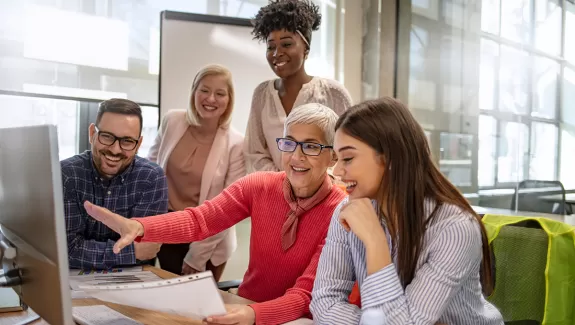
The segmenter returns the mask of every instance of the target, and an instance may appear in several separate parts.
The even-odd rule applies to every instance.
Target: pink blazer
[[[227,128],[219,128],[217,132],[206,162],[202,175],[199,200],[199,204],[218,195],[224,188],[246,174],[243,152],[243,135],[236,131],[231,126]],[[235,250],[237,246],[235,227],[232,227],[225,231],[199,242],[192,243],[184,261],[195,269],[204,272],[207,261],[211,260],[213,265],[219,265],[227,261]],[[173,150],[189,126],[187,122],[185,110],[170,110],[163,117],[155,142],[149,152],[148,159],[158,164],[165,170],[169,158]]]

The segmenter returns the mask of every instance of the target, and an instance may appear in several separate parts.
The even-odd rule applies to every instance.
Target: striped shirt
[[[61,161],[61,165],[68,250],[69,268],[95,269],[106,269],[116,266],[137,264],[133,243],[125,248],[118,254],[113,253],[113,246],[120,236],[102,223],[97,221],[89,216],[82,205],[86,200],[110,210],[127,218],[156,215],[167,212],[168,202],[168,191],[166,178],[162,169],[156,164],[137,156],[129,167],[120,174],[109,180],[102,179],[93,165],[91,151],[86,152]]]
[[[310,308],[316,323],[323,324],[363,324],[367,325],[384,324],[434,324],[438,322],[453,325],[462,324],[485,325],[503,325],[502,315],[495,307],[486,301],[482,293],[479,272],[482,259],[482,239],[479,225],[474,216],[453,205],[445,204],[438,209],[435,219],[427,228],[413,281],[403,290],[395,265],[397,256],[392,252],[393,263],[368,276],[366,268],[365,248],[360,239],[351,232],[346,232],[338,220],[341,206],[349,200],[345,199],[335,210],[319,263]],[[347,299],[356,279],[359,283],[362,305],[361,309],[349,303]],[[425,202],[424,212],[429,216],[437,204],[428,198]],[[390,243],[390,238],[384,223],[382,224]]]

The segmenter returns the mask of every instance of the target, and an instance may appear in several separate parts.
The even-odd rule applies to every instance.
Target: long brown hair
[[[488,295],[492,290],[491,257],[486,231],[480,218],[455,186],[450,183],[433,162],[426,135],[419,124],[406,106],[399,101],[390,97],[385,97],[377,100],[366,101],[352,107],[342,114],[336,125],[336,130],[341,129],[347,134],[367,144],[382,156],[386,165],[386,171],[381,182],[378,201],[382,207],[381,211],[387,211],[387,215],[382,215],[389,229],[393,242],[393,246],[397,248],[397,266],[401,282],[404,288],[413,280],[418,259],[422,249],[423,240],[428,222],[433,222],[438,207],[443,204],[452,204],[475,216],[481,228],[483,257],[480,274],[484,293]],[[424,210],[424,198],[434,199],[437,204],[435,210],[427,220]]]

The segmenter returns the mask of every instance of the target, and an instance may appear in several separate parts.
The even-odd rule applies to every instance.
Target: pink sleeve
[[[284,295],[272,300],[250,305],[254,310],[256,315],[256,324],[282,324],[304,317],[309,317],[310,312],[309,307],[311,300],[311,294],[315,278],[320,255],[325,242],[324,240],[318,247],[310,262],[302,275],[298,277],[293,287],[287,290]]]
[[[171,243],[187,243],[200,241],[231,227],[240,221],[250,216],[252,197],[251,187],[256,186],[258,179],[254,177],[244,177],[235,182],[211,200],[207,200],[200,206],[170,213],[144,218],[132,218],[142,224],[144,228],[144,236],[138,239],[144,242]]]

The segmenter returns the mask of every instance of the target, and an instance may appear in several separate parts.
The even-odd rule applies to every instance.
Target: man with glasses
[[[167,212],[168,204],[168,190],[165,174],[158,165],[136,155],[143,139],[141,135],[143,122],[141,109],[137,103],[123,99],[109,99],[99,105],[96,122],[89,127],[90,150],[67,159],[61,162],[68,249],[70,268],[93,269],[106,269],[117,266],[147,263],[154,259],[160,248],[159,243],[134,243],[118,254],[114,254],[112,249],[119,236],[105,225],[89,217],[83,205],[85,201],[95,202],[126,218],[156,215]]]

